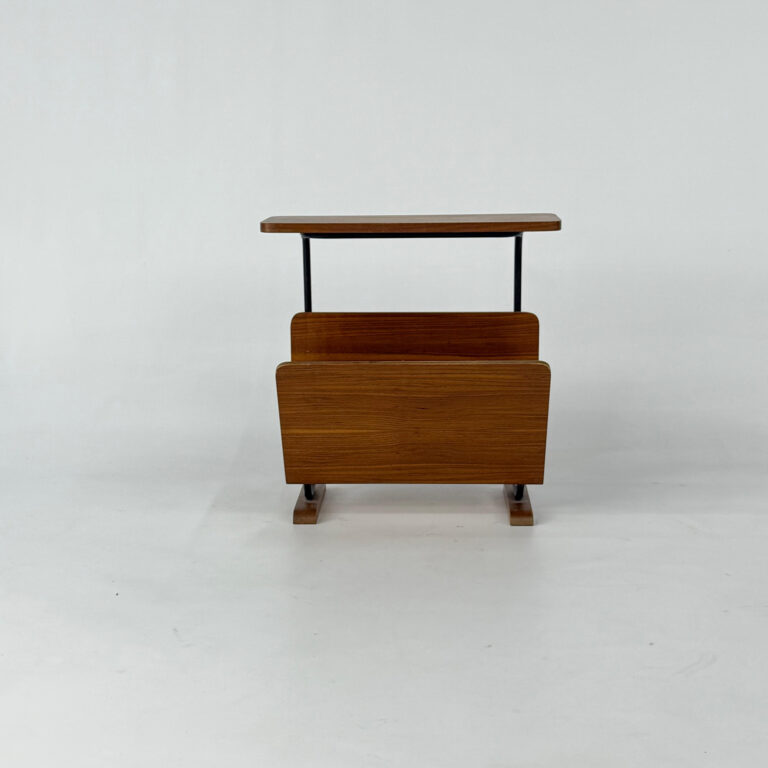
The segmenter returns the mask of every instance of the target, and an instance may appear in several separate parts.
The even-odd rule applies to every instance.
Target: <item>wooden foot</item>
[[[515,492],[516,486],[505,484],[503,489],[504,495],[509,511],[509,517],[510,525],[515,526],[530,526],[534,524],[532,509],[527,487],[524,487],[522,497],[519,501],[515,500]]]
[[[316,484],[314,487],[314,496],[312,500],[306,500],[303,486],[302,486],[294,509],[293,520],[294,524],[317,524],[319,511],[324,498],[326,488],[325,484]]]

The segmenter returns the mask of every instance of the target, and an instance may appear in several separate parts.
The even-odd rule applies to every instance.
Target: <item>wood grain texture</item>
[[[534,520],[530,498],[528,492],[528,487],[524,488],[522,499],[518,501],[514,499],[515,489],[515,485],[504,485],[503,492],[509,513],[509,522],[511,526],[530,526],[534,524]]]
[[[314,498],[308,501],[305,496],[303,486],[300,490],[298,498],[294,508],[293,519],[293,524],[316,524],[321,506],[324,499],[326,488],[325,484],[318,484],[314,486]]]
[[[474,362],[304,362],[280,364],[276,373],[286,479],[290,483],[543,483],[550,373],[547,363],[531,361]]]
[[[517,214],[428,215],[329,216],[273,216],[261,221],[261,231],[265,233],[345,234],[391,234],[496,233],[539,231],[554,231],[562,229],[560,217],[550,213]]]
[[[294,316],[291,326],[291,357],[292,361],[456,360],[538,360],[539,323],[536,315],[521,312],[473,313],[301,313]]]

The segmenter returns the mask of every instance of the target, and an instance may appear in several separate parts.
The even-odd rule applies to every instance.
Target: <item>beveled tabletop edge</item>
[[[561,229],[561,219],[552,213],[524,213],[520,214],[409,215],[333,216],[273,216],[261,221],[261,232],[268,233],[330,234],[421,233],[479,233],[545,231],[556,231]]]

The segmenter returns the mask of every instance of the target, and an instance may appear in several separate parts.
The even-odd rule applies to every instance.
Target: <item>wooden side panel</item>
[[[550,377],[547,363],[523,361],[475,362],[333,362],[283,363],[276,371],[286,477],[288,483],[543,483]]]
[[[398,360],[538,360],[539,322],[535,314],[520,312],[480,312],[476,313],[301,313],[294,316],[291,326],[291,357],[293,361]]]

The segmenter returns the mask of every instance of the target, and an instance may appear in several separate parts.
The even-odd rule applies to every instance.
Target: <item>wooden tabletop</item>
[[[500,233],[561,230],[561,221],[558,216],[548,213],[531,213],[527,214],[423,215],[332,216],[273,216],[261,221],[261,231],[267,233],[337,234],[399,234]]]

